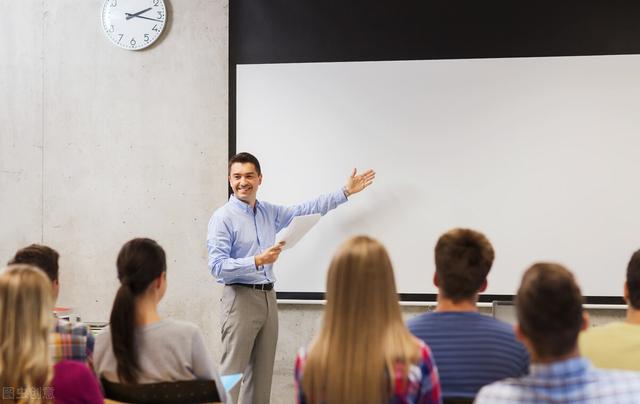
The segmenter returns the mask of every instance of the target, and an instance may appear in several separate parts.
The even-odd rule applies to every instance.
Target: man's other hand
[[[256,268],[266,264],[270,264],[275,262],[278,258],[280,254],[285,243],[283,240],[275,245],[269,248],[262,253],[254,257]]]
[[[371,185],[375,177],[375,173],[371,168],[363,173],[358,175],[355,167],[352,173],[348,179],[344,189],[346,190],[347,196],[357,193],[363,190],[368,186]]]

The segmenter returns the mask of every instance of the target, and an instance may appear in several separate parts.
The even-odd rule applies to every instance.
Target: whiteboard
[[[278,291],[323,292],[328,264],[338,245],[352,235],[367,234],[383,242],[392,256],[399,293],[435,293],[433,249],[440,234],[454,227],[467,227],[483,231],[495,246],[496,258],[489,280],[488,294],[515,294],[522,272],[535,261],[548,260],[563,263],[576,274],[585,296],[620,296],[629,255],[640,246],[640,179],[640,56],[636,55],[609,56],[478,59],[238,65],[236,69],[236,151],[249,151],[260,159],[264,178],[257,198],[287,206],[342,187],[352,167],[376,169],[376,183],[321,219],[319,223],[293,250],[283,252],[275,266]]]

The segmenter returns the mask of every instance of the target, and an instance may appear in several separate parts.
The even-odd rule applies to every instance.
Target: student
[[[579,336],[580,353],[592,361],[596,367],[640,371],[640,249],[632,255],[627,267],[626,280],[624,287],[624,298],[628,305],[626,321],[622,322],[615,322],[605,325],[588,329]]]
[[[64,360],[52,365],[48,340],[53,321],[51,314],[53,307],[50,282],[40,269],[26,265],[11,265],[0,273],[0,386],[2,386],[2,402],[41,403],[54,401],[58,403],[78,403],[95,404],[104,402],[98,384],[90,369],[84,364],[76,361]]]
[[[588,360],[580,357],[577,340],[579,332],[588,326],[587,314],[583,312],[581,292],[572,274],[561,265],[549,263],[539,263],[534,265],[525,272],[516,299],[516,310],[518,322],[515,333],[531,353],[530,375],[497,382],[483,388],[476,398],[476,404],[525,403],[637,403],[640,399],[640,373],[594,369]]]
[[[393,403],[440,403],[440,387],[437,370],[428,347],[410,334],[404,325],[402,320],[391,262],[384,247],[376,241],[360,235],[343,244],[331,262],[327,278],[326,309],[321,330],[307,352],[302,348],[296,358],[295,378],[298,403],[381,403],[387,401]]]
[[[204,342],[203,336],[197,326],[191,323],[160,318],[157,309],[158,304],[163,297],[167,288],[165,251],[154,241],[146,238],[136,238],[126,243],[122,248],[117,259],[118,278],[121,284],[114,301],[109,325],[97,336],[94,363],[97,374],[111,381],[126,384],[137,384],[199,379],[215,380],[220,395],[224,398],[224,393]]]
[[[487,288],[487,277],[494,259],[494,250],[490,242],[483,234],[473,230],[457,228],[449,231],[440,237],[435,248],[435,261],[436,271],[432,280],[438,289],[437,306],[435,311],[419,315],[408,321],[408,327],[411,332],[430,346],[437,364],[444,398],[473,398],[483,385],[508,377],[517,377],[527,373],[529,358],[525,348],[515,337],[512,327],[508,324],[478,312],[477,305],[478,295]]]
[[[51,355],[54,362],[67,359],[81,361],[91,366],[95,340],[93,335],[85,324],[78,322],[74,323],[61,319],[56,319],[54,331],[49,338]],[[60,288],[59,277],[59,253],[47,245],[32,244],[19,250],[8,264],[23,264],[35,266],[43,271],[50,280],[54,304],[58,297]]]

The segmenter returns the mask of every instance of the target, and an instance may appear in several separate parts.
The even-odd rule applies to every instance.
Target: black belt
[[[269,291],[273,289],[274,285],[273,283],[259,284],[250,284],[238,283],[235,283],[227,285],[230,286],[241,286],[264,291]]]

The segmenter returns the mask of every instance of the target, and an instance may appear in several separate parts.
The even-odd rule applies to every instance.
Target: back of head
[[[135,317],[136,313],[135,298],[144,293],[152,282],[162,275],[166,270],[166,258],[164,250],[153,240],[146,238],[136,238],[126,243],[121,249],[117,259],[118,278],[121,284],[115,298],[110,318],[110,325],[114,355],[118,364],[117,369],[118,376],[123,383],[136,383],[139,369],[138,358],[135,349],[135,330],[136,326]]]
[[[581,293],[572,273],[561,265],[552,263],[536,263],[524,273],[516,299],[516,309],[519,326],[522,332],[527,336],[539,358],[552,360],[570,353],[575,349],[579,332],[582,326],[583,318],[582,298]]]
[[[341,323],[346,326],[376,322],[383,324],[397,320],[396,315],[400,313],[394,275],[390,259],[384,246],[377,241],[365,236],[357,236],[345,242],[333,257],[328,271],[326,289],[327,306],[326,311],[326,320],[332,319],[333,324]]]
[[[627,287],[629,296],[629,300],[628,303],[633,309],[640,310],[640,250],[637,250],[632,256],[628,264],[626,276]]]
[[[454,301],[473,299],[484,283],[493,263],[494,257],[494,250],[490,242],[482,233],[469,229],[462,229],[458,228],[449,231],[440,237],[435,248],[435,256],[436,274],[440,291],[445,297]]]
[[[358,236],[345,242],[332,259],[327,276],[326,308],[322,327],[318,336],[311,346],[304,371],[303,388],[310,402],[382,402],[387,399],[390,382],[384,379],[386,367],[388,376],[393,374],[392,366],[397,361],[414,362],[418,355],[417,345],[405,327],[401,315],[391,262],[384,246],[375,240],[365,236]]]
[[[59,268],[58,264],[59,256],[58,252],[48,246],[36,244],[32,244],[17,251],[14,257],[9,261],[9,265],[18,264],[23,264],[36,266],[45,272],[51,282],[58,280],[59,274]]]
[[[51,376],[51,369],[48,345],[48,338],[49,332],[53,325],[53,317],[52,313],[53,305],[50,282],[43,272],[34,266],[15,264],[8,267],[0,273],[0,384],[5,388],[21,389],[39,388],[49,383]]]

